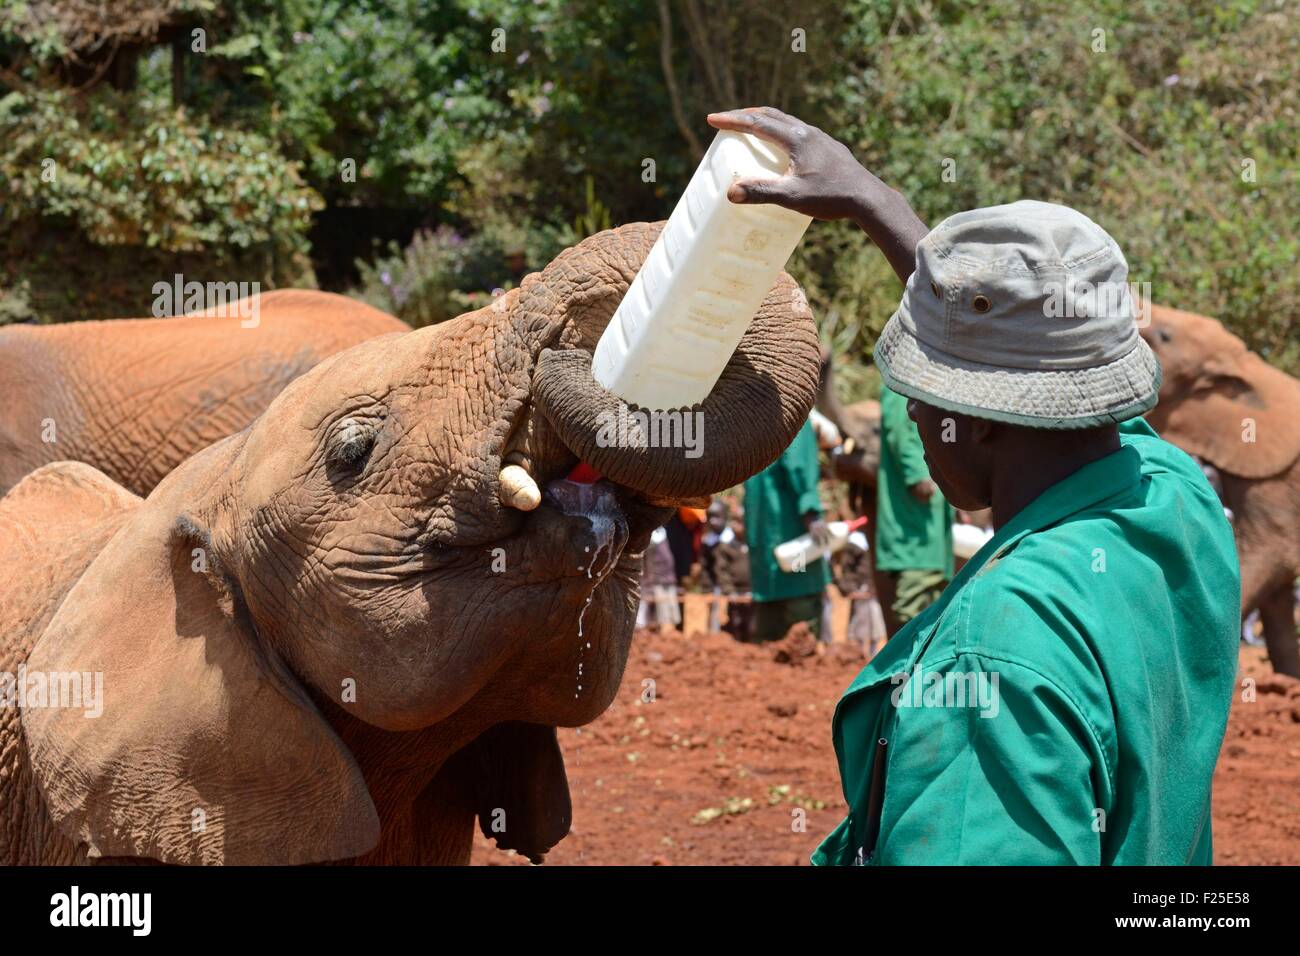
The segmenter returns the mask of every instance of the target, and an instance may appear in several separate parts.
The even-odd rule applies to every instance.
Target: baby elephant
[[[1146,416],[1162,437],[1215,466],[1221,474],[1223,500],[1234,516],[1234,528],[1241,568],[1243,614],[1259,609],[1270,661],[1277,672],[1300,678],[1300,646],[1297,642],[1294,588],[1300,572],[1300,382],[1265,361],[1215,319],[1151,304],[1149,324],[1141,331],[1162,364],[1163,380],[1157,406]]]
[[[54,460],[75,460],[89,463],[129,490],[144,496],[173,468],[194,453],[250,424],[288,383],[326,357],[371,337],[409,330],[403,322],[369,306],[328,292],[283,290],[228,304],[220,316],[199,314],[163,319],[132,319],[71,323],[53,326],[14,326],[0,329],[0,378],[6,398],[0,406],[0,495],[30,471]]]
[[[598,437],[605,416],[638,417],[593,381],[590,352],[659,232],[659,225],[633,224],[586,239],[489,307],[443,324],[363,343],[327,359],[288,385],[251,426],[180,464],[144,501],[86,463],[54,463],[32,472],[0,505],[0,789],[0,863],[76,863],[90,859],[141,858],[172,863],[467,863],[475,817],[488,837],[537,861],[568,831],[571,806],[555,729],[594,720],[616,694],[632,635],[643,549],[676,504],[735,484],[774,460],[806,419],[817,390],[818,343],[805,298],[788,276],[780,276],[710,397],[690,411],[703,431],[702,454],[655,444],[634,424],[612,442]],[[582,461],[606,477],[587,485],[567,479]]]

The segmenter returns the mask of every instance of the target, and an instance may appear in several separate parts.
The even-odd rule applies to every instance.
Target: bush
[[[525,224],[503,231],[493,226],[467,239],[448,226],[419,231],[404,249],[393,243],[373,261],[357,260],[361,281],[351,295],[399,317],[415,328],[435,324],[488,304],[493,297],[511,288],[526,272],[538,270],[574,239],[572,233],[561,227]]]
[[[304,252],[311,213],[323,206],[319,197],[302,183],[295,165],[284,160],[273,144],[255,134],[220,128],[154,100],[133,100],[106,88],[81,101],[62,91],[11,93],[0,100],[0,126],[5,132],[0,150],[0,173],[11,186],[4,213],[10,222],[31,215],[68,217],[94,242],[103,245],[142,245],[175,252],[195,251],[214,245],[265,249],[268,253],[286,255]]]
[[[1197,0],[1176,4],[1147,0],[1104,0],[1085,8],[1057,0],[1010,0],[917,7],[881,0],[855,0],[846,7],[847,28],[835,56],[844,70],[820,91],[812,120],[846,141],[864,164],[905,194],[931,226],[957,211],[1030,197],[1069,204],[1093,218],[1117,238],[1129,261],[1131,278],[1149,282],[1155,302],[1216,316],[1270,361],[1300,373],[1300,272],[1295,269],[1300,212],[1300,167],[1294,126],[1300,107],[1300,39],[1292,14],[1271,0]],[[863,316],[859,352],[869,354],[880,323],[897,301],[883,306],[875,290],[823,279],[825,289],[812,300],[819,313],[848,312]],[[848,265],[823,261],[821,276],[843,275]],[[814,247],[830,241],[815,235]]]
[[[137,280],[121,297],[109,297],[104,308],[144,315],[152,281],[186,264],[205,273],[275,284],[312,285],[307,238],[312,213],[323,205],[319,197],[301,182],[297,168],[260,135],[220,128],[152,99],[132,98],[107,88],[80,99],[60,91],[13,92],[0,100],[0,176],[9,186],[0,217],[7,234],[0,248],[13,282],[25,277],[40,291],[38,312],[52,319],[84,318],[84,301],[64,310],[58,303],[68,284],[55,278],[52,289],[30,242],[56,237],[70,242],[64,253],[72,265],[74,251],[88,248],[106,263],[130,249],[128,273]],[[95,289],[112,284],[111,272]]]
[[[27,321],[33,316],[33,312],[30,298],[30,287],[28,282],[24,280],[14,287],[8,287],[0,285],[0,326],[7,324]]]
[[[456,315],[463,309],[456,297],[463,267],[468,257],[464,239],[450,228],[443,226],[434,231],[418,231],[404,251],[396,243],[390,244],[387,254],[378,256],[373,263],[360,260],[357,265],[361,275],[361,285],[351,295],[401,318],[414,327],[436,324]]]

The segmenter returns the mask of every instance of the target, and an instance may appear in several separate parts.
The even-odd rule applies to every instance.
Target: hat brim
[[[1138,336],[1135,347],[1121,358],[1099,367],[1065,370],[1025,370],[983,365],[956,357],[924,344],[904,327],[897,312],[890,319],[877,342],[873,357],[889,389],[939,408],[981,418],[1044,429],[1079,429],[1117,423],[1139,416],[1156,404],[1162,377],[1160,365],[1147,343]]]

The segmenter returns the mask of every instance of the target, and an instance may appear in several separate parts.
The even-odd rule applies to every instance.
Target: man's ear
[[[358,766],[302,688],[261,643],[237,590],[206,546],[210,531],[192,518],[181,518],[177,503],[196,500],[220,481],[228,464],[217,445],[189,460],[161,484],[86,569],[46,628],[27,661],[28,673],[78,674],[103,683],[99,715],[65,707],[23,708],[22,724],[33,771],[51,817],[64,834],[89,846],[92,856],[144,857],[169,863],[292,864],[355,857],[374,847],[379,837],[379,820]]]
[[[988,419],[978,418],[971,416],[960,416],[966,419],[968,432],[973,443],[982,444],[988,444],[996,439],[1000,423]]]

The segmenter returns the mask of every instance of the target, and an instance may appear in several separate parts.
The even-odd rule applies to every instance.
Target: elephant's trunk
[[[610,479],[655,499],[680,500],[715,493],[737,484],[775,460],[804,423],[818,393],[819,347],[807,300],[795,282],[782,272],[708,398],[692,408],[658,412],[636,409],[601,387],[591,375],[591,353],[663,225],[637,223],[594,236],[558,257],[542,272],[525,280],[514,317],[520,332],[544,344],[534,372],[534,402],[563,442],[574,454]]]

